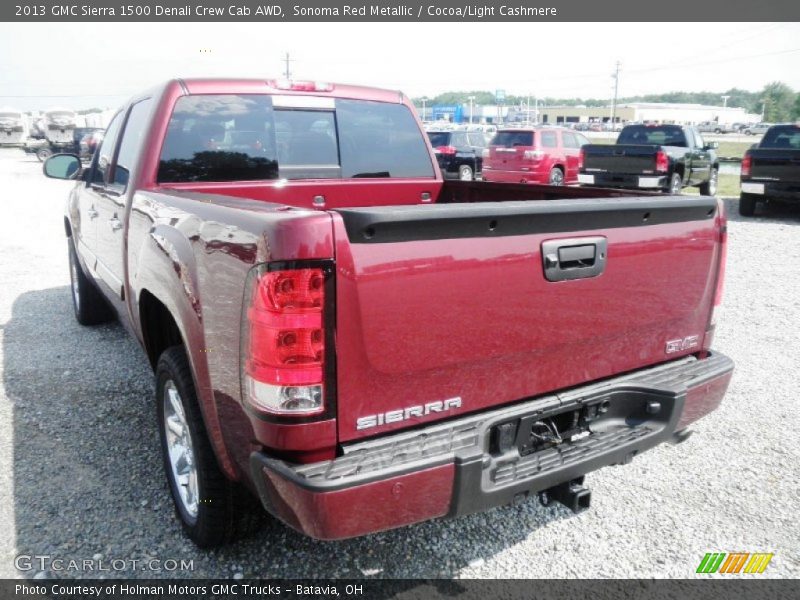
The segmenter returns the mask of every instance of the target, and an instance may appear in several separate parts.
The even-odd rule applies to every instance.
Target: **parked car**
[[[747,135],[757,135],[766,133],[769,128],[773,125],[769,123],[758,123],[753,125],[749,125],[743,129],[743,133]]]
[[[564,128],[541,127],[513,130],[504,129],[497,132],[484,153],[483,177],[486,181],[558,185],[569,184],[577,182],[579,156],[581,147],[589,142],[582,134]]]
[[[702,133],[708,133],[723,134],[736,132],[737,130],[733,125],[711,121],[707,122],[704,122],[697,125],[697,130]]]
[[[744,216],[753,216],[758,201],[800,202],[800,126],[793,124],[771,126],[764,135],[757,147],[749,149],[744,155],[741,166],[741,193],[739,203],[739,213]]]
[[[654,189],[674,195],[680,194],[684,187],[697,185],[702,195],[716,195],[719,167],[715,150],[719,145],[715,142],[706,143],[696,128],[676,125],[630,125],[623,128],[615,145],[587,145],[582,148],[578,178],[580,185],[632,189]]]
[[[347,538],[445,516],[453,517],[541,495],[580,511],[591,504],[583,475],[604,466],[625,463],[661,442],[686,439],[689,424],[718,407],[733,372],[730,359],[710,349],[721,293],[726,240],[724,206],[713,198],[665,198],[638,192],[443,180],[434,153],[407,97],[392,90],[280,80],[174,80],[132,98],[113,118],[90,166],[84,169],[78,156],[58,155],[44,163],[46,176],[76,180],[65,213],[74,314],[86,326],[117,316],[141,345],[155,374],[155,403],[165,473],[182,528],[200,546],[215,546],[231,538],[247,511],[248,492],[284,523],[318,539]]]
[[[444,177],[449,179],[472,180],[481,175],[483,162],[482,154],[486,144],[485,135],[480,131],[443,131],[428,131],[428,136],[437,158],[438,163]]]

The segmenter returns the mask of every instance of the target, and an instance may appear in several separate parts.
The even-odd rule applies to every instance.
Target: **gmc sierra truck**
[[[760,143],[746,152],[741,163],[741,192],[739,204],[739,211],[742,216],[753,216],[758,201],[800,202],[800,126],[793,124],[772,126],[764,135]]]
[[[717,188],[719,164],[714,150],[718,147],[717,141],[705,143],[697,128],[674,125],[637,125],[624,126],[615,145],[591,144],[583,146],[579,161],[579,171],[578,180],[580,185],[617,188],[658,190],[673,195],[679,195],[684,187],[697,186],[702,195],[715,196]]]
[[[454,517],[529,498],[562,502],[577,511],[590,506],[584,475],[603,466],[622,463],[663,442],[685,439],[690,424],[717,407],[726,391],[734,364],[710,349],[723,282],[727,227],[722,205],[712,198],[675,198],[613,190],[443,180],[434,153],[407,97],[396,91],[296,81],[177,79],[132,98],[112,121],[89,167],[70,154],[51,157],[43,167],[47,176],[77,180],[67,202],[65,220],[75,317],[86,326],[117,316],[142,346],[155,373],[155,403],[166,477],[182,527],[197,545],[214,546],[231,538],[245,514],[248,496],[293,528],[320,539],[348,538],[441,517]]]

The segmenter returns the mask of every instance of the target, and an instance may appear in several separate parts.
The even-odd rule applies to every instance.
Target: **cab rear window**
[[[660,145],[682,147],[687,147],[687,142],[683,130],[677,126],[643,126],[629,126],[624,128],[618,137],[617,144],[646,145]]]
[[[158,182],[212,182],[290,179],[320,179],[374,177],[434,177],[433,167],[423,136],[409,110],[404,105],[354,100],[338,100],[329,102],[309,102],[310,107],[304,107],[302,101],[286,106],[274,106],[270,95],[198,95],[181,97],[176,103],[161,152],[158,174]]]
[[[800,150],[800,127],[796,126],[782,126],[780,127],[773,127],[768,130],[758,147],[764,148]]]

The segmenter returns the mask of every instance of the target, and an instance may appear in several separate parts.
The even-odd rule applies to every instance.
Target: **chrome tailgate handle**
[[[600,236],[592,236],[590,237],[557,239],[543,242],[541,247],[545,279],[552,282],[594,277],[603,273],[607,260],[607,238]]]

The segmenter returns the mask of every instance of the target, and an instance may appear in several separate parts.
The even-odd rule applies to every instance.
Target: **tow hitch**
[[[590,508],[591,496],[591,491],[587,488],[583,486],[584,477],[580,477],[567,482],[563,483],[538,493],[540,502],[543,506],[547,506],[551,505],[553,501],[557,501],[564,505],[575,513],[580,513]]]

